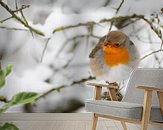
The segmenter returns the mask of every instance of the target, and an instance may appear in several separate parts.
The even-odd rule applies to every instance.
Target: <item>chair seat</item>
[[[123,118],[133,120],[141,120],[142,118],[143,105],[141,104],[132,103],[126,102],[110,101],[102,100],[89,100],[87,101],[86,102],[86,110],[90,112],[93,112],[99,114],[111,116]],[[156,107],[152,107],[150,120],[156,122],[163,122],[163,114],[162,116],[160,108]]]

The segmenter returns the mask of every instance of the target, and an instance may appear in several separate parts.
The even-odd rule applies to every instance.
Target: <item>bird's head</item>
[[[129,38],[128,37],[128,36],[123,33],[119,31],[111,31],[106,37],[102,45],[103,51],[107,51],[109,48],[109,50],[112,49],[125,48],[129,46],[130,42]]]
[[[103,43],[102,44],[102,48],[104,53],[104,57],[105,63],[109,65],[110,66],[114,66],[120,64],[125,64],[129,63],[130,58],[129,49],[128,49],[130,45],[130,41],[128,37],[128,36],[123,33],[119,31],[111,31],[106,37]]]

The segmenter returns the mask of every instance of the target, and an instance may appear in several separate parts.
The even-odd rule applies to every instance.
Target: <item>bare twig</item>
[[[0,26],[1,29],[11,30],[18,31],[30,31],[27,29],[15,28],[6,27],[4,26]]]
[[[162,61],[160,60],[158,55],[155,53],[153,55],[155,59],[155,61],[153,61],[158,63],[159,67],[161,67],[161,65]],[[149,33],[148,37],[149,41],[153,42],[152,41],[151,36],[151,33]],[[150,47],[152,51],[156,51],[152,48],[152,43],[151,46]],[[153,64],[155,65],[155,63]],[[154,66],[154,67],[155,67],[156,66]]]
[[[160,24],[161,22],[159,18],[159,15],[157,13],[157,17],[156,17],[158,21],[158,25],[159,25],[157,29],[158,31],[159,29],[159,35],[162,42],[160,48],[161,50],[163,47],[163,36],[162,32],[160,28],[161,27]]]
[[[48,46],[48,44],[51,38],[48,38],[46,41],[43,51],[41,57],[40,62],[42,62],[47,48]]]
[[[140,58],[138,62],[139,62],[152,55],[156,53],[161,52],[163,51],[163,49],[159,49],[159,50],[154,51],[146,55],[141,58]]]
[[[140,19],[136,19],[132,20],[129,20],[131,21],[121,26],[121,28],[124,28],[125,27],[138,21]]]
[[[109,5],[111,1],[110,0],[106,0],[106,1],[103,6],[105,7]]]
[[[64,26],[55,28],[53,31],[53,33],[69,29],[80,27],[84,26],[85,27],[92,25],[95,25],[100,23],[104,23],[113,22],[111,21],[116,22],[123,20],[134,19],[138,19],[136,20],[140,19],[139,20],[144,18],[144,15],[138,15],[134,14],[130,16],[121,16],[113,17],[109,19],[102,19],[98,22],[90,21],[84,23],[80,23],[72,25]]]
[[[60,31],[74,28],[84,26],[88,26],[97,24],[97,23],[93,21],[91,21],[84,23],[80,23],[73,25],[66,26],[55,28],[53,31],[53,33]]]
[[[124,2],[124,0],[122,0],[116,11],[116,15],[118,13]]]
[[[73,37],[72,37],[65,41],[65,43],[67,43],[73,40],[77,40],[79,38],[83,38],[92,37],[98,39],[102,38],[93,34],[80,34],[82,35],[77,35]]]
[[[120,4],[116,10],[116,13],[115,14],[117,15],[124,2],[124,0],[122,0]],[[111,22],[108,33],[111,31],[114,21],[111,21]],[[107,37],[106,36],[106,38],[107,38]]]
[[[132,72],[135,71],[141,61],[152,55],[156,53],[161,52],[163,51],[163,49],[160,49],[149,53],[146,55],[142,57],[136,62],[132,71]]]
[[[0,23],[7,22],[5,21],[9,20],[13,18],[13,16],[11,16],[5,19],[1,20],[0,19]]]
[[[15,13],[25,9],[30,7],[30,5],[22,5],[21,8],[14,10],[12,11]],[[17,6],[16,7],[17,9]]]
[[[76,40],[80,38],[84,38],[91,37],[98,39],[102,38],[93,34],[80,34],[82,35],[77,35],[66,40],[63,44],[62,48],[60,49],[59,50],[57,54],[57,57],[64,48],[65,44],[70,42],[74,40]]]
[[[74,81],[71,85],[79,84],[87,81],[95,79],[95,77],[89,76],[88,78],[84,78],[77,81]]]
[[[17,0],[15,0],[15,8],[18,9],[18,5]]]
[[[24,10],[20,10],[20,12],[24,21],[25,22],[27,26],[29,26],[28,22],[25,17],[23,11]],[[33,35],[33,33],[30,27],[29,30],[30,30],[32,37]]]
[[[28,22],[25,17],[22,9],[21,9],[20,7],[19,11],[23,19],[27,26],[29,26]],[[16,6],[17,11],[18,9],[18,7],[17,0],[15,0]],[[30,27],[29,30],[30,30],[32,37],[33,35],[33,33]],[[22,7],[23,9],[24,5],[22,5]]]

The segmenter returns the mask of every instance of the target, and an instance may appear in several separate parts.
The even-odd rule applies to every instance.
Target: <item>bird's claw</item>
[[[110,86],[110,85],[113,86],[119,86],[117,82],[109,83],[108,81],[104,81]]]

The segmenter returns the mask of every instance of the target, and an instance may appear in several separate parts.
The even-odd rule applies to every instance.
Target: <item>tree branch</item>
[[[53,33],[60,31],[74,28],[84,26],[88,26],[97,24],[97,23],[93,21],[91,21],[84,23],[80,23],[73,25],[66,26],[55,28],[53,31]]]
[[[154,26],[152,22],[147,19],[143,16],[143,17],[140,18],[143,19],[147,24],[148,22],[148,24],[158,37],[161,41],[161,48],[162,50],[163,39],[162,38],[162,34],[160,30],[161,29],[158,29]]]
[[[72,25],[58,27],[53,30],[53,33],[69,29],[80,27],[85,26],[83,27],[87,26],[86,27],[91,25],[95,25],[101,23],[113,22],[111,21],[116,22],[122,20],[133,19],[137,18],[141,19],[143,16],[144,15],[139,15],[133,14],[135,15],[127,16],[123,16],[113,17],[109,19],[102,19],[98,22],[93,21],[89,21],[84,23],[80,23]]]
[[[1,96],[0,97],[0,102],[4,102],[5,103],[9,102],[5,97]]]
[[[159,50],[154,51],[146,55],[139,59],[138,63],[151,55],[152,55],[159,52],[163,51],[163,49],[159,49]]]
[[[13,18],[13,16],[11,16],[5,19],[1,20],[0,19],[0,23],[2,23]]]
[[[66,86],[62,85],[61,86],[53,88],[45,92],[39,97],[34,101],[37,101],[42,98],[51,93],[52,92],[57,91],[61,91],[59,90],[65,87]]]
[[[3,26],[0,26],[1,29],[11,30],[18,31],[30,31],[27,29],[15,28],[11,28]]]
[[[1,6],[7,10],[5,11],[8,11],[11,15],[11,16],[21,23],[22,24],[27,28],[30,30],[31,30],[35,33],[39,35],[44,36],[44,33],[39,30],[36,29],[32,27],[27,24],[26,23],[26,22],[16,15],[14,11],[9,8],[8,5],[3,2],[2,1],[2,0],[0,2],[0,4]]]
[[[47,48],[50,40],[51,38],[52,37],[48,38],[43,49],[43,53],[42,51],[40,62],[42,62]]]
[[[21,8],[14,10],[13,9],[13,13],[15,13],[25,9],[30,7],[30,5],[22,5]]]
[[[34,101],[37,101],[42,98],[46,96],[52,92],[57,91],[59,91],[63,88],[68,87],[68,85],[63,85],[56,87],[49,90],[45,92],[39,97]],[[91,80],[95,79],[95,77],[89,76],[88,78],[84,78],[77,81],[73,81],[70,86],[71,86],[85,82],[89,80]]]
[[[89,76],[88,78],[84,78],[77,81],[74,81],[71,85],[79,84],[87,81],[95,79],[95,77]]]
[[[115,16],[116,15],[117,15],[124,2],[124,0],[122,0],[120,4],[116,10]],[[111,21],[111,22],[108,33],[111,31],[114,21]],[[106,36],[106,38],[107,38],[107,37]]]
[[[118,13],[124,2],[124,0],[122,0],[116,11],[116,15]]]

